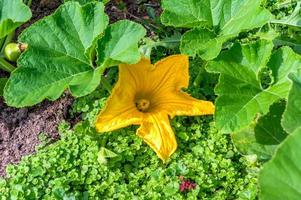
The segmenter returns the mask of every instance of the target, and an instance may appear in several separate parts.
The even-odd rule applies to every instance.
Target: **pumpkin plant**
[[[300,15],[301,3],[293,1],[282,4],[295,6],[290,15],[286,16],[274,16],[263,6],[265,2],[260,0],[250,1],[246,0],[238,1],[193,0],[185,1],[163,0],[162,6],[164,10],[161,16],[161,20],[165,25],[190,29],[182,35],[180,48],[181,52],[192,56],[198,56],[203,59],[208,72],[219,74],[219,81],[215,88],[215,92],[217,96],[216,103],[215,122],[218,129],[223,133],[231,134],[233,142],[241,153],[247,155],[253,155],[261,161],[271,160],[264,167],[260,175],[261,195],[262,199],[300,199],[300,189],[296,186],[301,183],[298,175],[300,171],[299,163],[300,149],[300,94],[301,67],[300,44],[300,38],[294,41],[293,31],[300,33],[301,13]],[[249,31],[245,39],[238,34]]]
[[[70,1],[62,5],[54,14],[43,19],[37,22],[22,32],[18,39],[19,43],[24,43],[28,45],[27,49],[20,57],[17,63],[18,67],[11,75],[4,89],[4,97],[8,105],[16,107],[30,106],[38,103],[45,99],[56,100],[68,88],[72,95],[76,97],[82,96],[90,93],[103,81],[102,74],[106,68],[122,63],[134,64],[140,60],[140,54],[138,48],[138,42],[143,38],[146,33],[145,29],[140,25],[124,19],[108,26],[109,20],[104,11],[104,4],[100,2],[94,2],[86,4],[82,6],[77,2]]]
[[[31,12],[29,8],[31,2],[27,2],[26,1],[27,5],[20,0],[0,0],[0,7],[1,11],[0,18],[0,69],[10,73],[15,69],[14,63],[17,59],[21,53],[21,51],[19,48],[19,44],[14,43],[10,43],[15,35],[15,30],[21,25],[27,21],[31,18]],[[2,96],[4,87],[7,81],[7,78],[0,78],[0,96]]]
[[[262,26],[272,19],[273,15],[266,9],[261,6],[261,0],[254,0],[250,1],[248,0],[234,1],[222,0],[218,1],[214,0],[180,0],[182,1],[174,0],[163,0],[162,3],[163,11],[161,18],[162,23],[168,26],[186,28],[190,29],[182,35],[180,48],[182,53],[192,56],[198,55],[205,60],[211,60],[218,56],[225,43],[231,39],[239,35],[241,32],[251,30]]]

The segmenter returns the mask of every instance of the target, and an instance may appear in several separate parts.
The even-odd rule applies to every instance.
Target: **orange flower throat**
[[[150,101],[146,99],[139,99],[135,101],[136,105],[136,108],[141,112],[145,112],[149,109],[150,105]]]

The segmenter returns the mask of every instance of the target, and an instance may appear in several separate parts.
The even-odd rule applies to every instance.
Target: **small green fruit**
[[[15,43],[10,43],[7,45],[6,46],[4,51],[6,59],[12,62],[16,62],[16,61],[19,57],[21,53],[21,51],[19,47],[19,44]]]

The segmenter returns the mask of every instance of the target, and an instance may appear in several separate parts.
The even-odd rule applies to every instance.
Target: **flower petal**
[[[113,89],[112,93],[107,101],[106,105],[102,112],[98,116],[96,123],[96,128],[98,132],[104,132],[111,131],[131,125],[139,125],[143,118],[142,113],[137,110],[134,100],[135,96],[135,85],[132,84],[133,80],[131,80],[131,77],[128,77],[128,82],[122,82],[119,80],[116,84],[115,88]]]
[[[158,113],[154,114],[149,114],[149,115],[144,121],[141,125],[141,126],[137,131],[137,135],[141,137],[157,154],[163,161],[166,161],[175,151],[177,147],[177,144],[174,133],[170,125],[169,121],[168,116],[162,113]]]
[[[192,97],[186,93],[181,91],[176,91],[172,93],[165,92],[167,93],[161,93],[157,101],[155,107],[157,108],[154,110],[163,110],[172,118],[175,116],[179,116],[183,115],[188,116],[209,115],[214,114],[215,110],[214,104],[213,103],[209,101],[199,100]]]
[[[135,64],[121,64],[119,67],[119,79],[121,83],[131,85],[131,87],[135,88],[136,94],[139,96],[150,97],[155,96],[157,92],[164,90],[174,90],[174,88],[180,89],[188,87],[189,81],[189,68],[188,57],[184,55],[173,55],[159,61],[154,65],[152,65],[150,59],[142,58],[139,63]]]
[[[120,64],[119,67],[119,80],[118,80],[121,84],[122,87],[124,87],[124,84],[130,85],[134,90],[135,93],[140,90],[147,90],[148,83],[149,81],[149,77],[150,73],[153,68],[153,64],[152,66],[150,59],[143,58],[136,64]]]
[[[132,106],[127,106],[115,98],[113,99],[115,100],[109,100],[106,107],[99,115],[96,122],[96,130],[99,132],[106,132],[115,130],[126,127],[132,125],[139,125],[141,121],[141,113],[137,111],[136,107]]]
[[[175,90],[173,89],[179,90],[182,88],[187,88],[189,84],[189,63],[188,56],[184,55],[173,55],[159,61],[154,65],[155,67],[154,71],[152,73],[153,80],[157,83],[155,87],[153,87],[153,90]]]

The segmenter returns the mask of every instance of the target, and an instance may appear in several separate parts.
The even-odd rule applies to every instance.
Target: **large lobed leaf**
[[[63,5],[52,15],[41,20],[25,30],[19,38],[20,42],[26,43],[30,46],[25,53],[21,55],[18,61],[18,68],[12,73],[4,91],[4,96],[8,105],[16,107],[30,106],[40,102],[46,98],[51,100],[55,100],[62,94],[65,89],[69,88],[73,96],[81,96],[91,93],[99,84],[102,73],[108,65],[105,63],[96,63],[102,66],[96,66],[95,62],[97,42],[104,34],[108,24],[108,18],[104,11],[104,5],[99,2],[87,4],[83,6],[75,2],[68,2]],[[126,55],[133,53],[134,48],[129,50],[121,43],[115,43],[111,50],[123,50],[125,57],[121,62],[138,62],[141,56],[127,59]],[[144,36],[145,31],[142,26],[132,23],[139,28],[131,31],[134,36],[128,38],[128,42],[134,46]],[[129,24],[127,21],[122,21],[120,27],[115,30],[122,35],[121,28]],[[110,43],[114,38],[106,38],[106,43]],[[105,51],[105,49],[101,49],[98,51]],[[128,36],[127,32],[123,32]]]
[[[0,78],[0,96],[3,96],[3,92],[5,85],[7,81],[7,78]]]
[[[293,82],[292,88],[289,94],[287,105],[285,112],[283,116],[282,125],[287,132],[290,133],[294,132],[297,129],[301,126],[301,70],[298,70],[298,72],[294,74],[290,74],[290,78],[294,81]]]
[[[124,63],[133,64],[139,61],[141,56],[138,47],[138,41],[145,36],[146,30],[139,24],[132,22],[128,20],[122,20],[113,24],[107,29],[104,37],[98,41],[97,48],[98,55],[97,64],[100,65],[112,66],[120,63]]]
[[[248,126],[238,131],[231,134],[232,140],[234,144],[239,151],[241,153],[245,155],[251,155],[256,154],[258,159],[262,161],[265,161],[270,159],[274,153],[275,150],[280,143],[286,138],[287,134],[283,129],[281,125],[281,121],[283,113],[285,108],[286,102],[284,101],[274,103],[271,107],[267,115],[262,116],[253,122]]]
[[[101,2],[105,4],[109,2],[111,0],[64,0],[64,2],[66,2],[73,1],[78,2],[82,5],[84,5],[88,3],[95,2]]]
[[[2,38],[14,30],[19,26],[30,19],[32,15],[31,12],[30,8],[25,5],[22,0],[0,0],[0,38]]]
[[[264,115],[268,113],[270,107],[273,103],[282,99],[286,99],[288,95],[291,86],[291,82],[288,77],[289,73],[296,72],[301,66],[301,57],[293,52],[290,48],[284,47],[276,51],[269,60],[273,46],[270,42],[264,41],[260,41],[255,43],[243,46],[235,45],[228,51],[220,55],[216,60],[209,62],[207,69],[212,72],[220,73],[219,82],[215,90],[218,97],[216,101],[216,123],[218,128],[224,132],[232,132],[237,131],[249,125],[255,118],[259,114]],[[267,64],[272,71],[274,81],[271,86],[265,89],[261,86],[261,82],[259,76],[259,71],[265,67]]]
[[[265,200],[274,199],[283,199],[298,200],[300,199],[301,191],[300,185],[301,183],[301,178],[300,174],[301,170],[301,159],[300,161],[301,153],[301,119],[300,121],[301,105],[300,97],[301,93],[301,69],[296,73],[291,74],[291,78],[293,81],[293,85],[288,98],[288,103],[283,123],[289,131],[293,131],[284,143],[280,146],[273,159],[268,163],[264,165],[263,169],[260,174],[260,183],[261,191],[260,195],[261,199]]]
[[[279,20],[271,20],[272,23],[274,23],[290,26],[295,27],[299,27],[300,29],[301,25],[301,2],[298,2],[292,14],[291,15]]]
[[[275,156],[269,163],[265,164],[260,174],[260,183],[261,191],[260,196],[262,200],[279,199],[300,200],[301,190],[300,186],[301,182],[301,178],[300,174],[301,170],[301,159],[300,161],[301,153],[301,129],[299,128],[287,138],[287,139],[279,148]]]
[[[24,31],[19,38],[20,42],[29,44],[28,50],[22,55],[18,61],[18,69],[13,72],[5,88],[4,95],[8,105],[18,107],[34,105],[46,98],[53,100],[57,99],[67,87],[74,85],[81,84],[82,79],[87,77],[87,75],[93,72],[93,68],[88,57],[84,55],[85,53],[99,34],[103,33],[108,23],[108,18],[104,12],[104,6],[100,3],[87,5],[82,7],[77,3],[70,2],[61,7],[52,15],[36,23]]]
[[[164,11],[161,17],[163,24],[178,27],[193,28],[184,34],[181,41],[181,52],[193,56],[198,55],[207,61],[217,57],[222,48],[223,43],[236,36],[241,32],[262,26],[268,22],[272,17],[271,13],[265,9],[260,7],[261,0],[237,0],[233,1],[223,0],[190,0],[186,1],[182,0],[179,1],[175,0],[164,0],[162,4]]]

